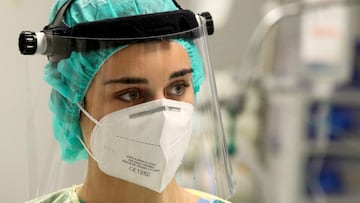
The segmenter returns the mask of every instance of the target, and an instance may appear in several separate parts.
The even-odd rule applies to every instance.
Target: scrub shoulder
[[[77,191],[80,186],[74,186],[72,187],[63,189],[59,191],[49,194],[27,202],[25,203],[83,203],[77,196]],[[229,203],[231,202],[222,199],[213,195],[203,192],[195,190],[190,189],[186,189],[192,194],[201,198],[198,203]]]
[[[24,203],[81,203],[77,196],[77,191],[79,187],[80,186],[74,186],[72,187],[63,189],[58,191],[29,201]]]

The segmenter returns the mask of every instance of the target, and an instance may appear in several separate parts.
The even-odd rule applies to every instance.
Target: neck
[[[116,178],[107,175],[102,172],[94,161],[90,159],[88,166],[88,172],[85,180],[83,184],[78,193],[79,198],[88,203],[101,203],[105,202],[110,203],[118,203],[122,202],[133,203],[146,203],[150,202],[155,203],[166,203],[164,202],[182,203],[197,202],[197,198],[189,193],[178,185],[174,179],[170,182],[168,186],[160,193],[151,190],[141,186]]]

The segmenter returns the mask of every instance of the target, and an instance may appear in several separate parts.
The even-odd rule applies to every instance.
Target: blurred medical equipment
[[[235,164],[235,173],[247,179],[238,179],[239,194],[246,190],[241,190],[242,182],[253,191],[261,191],[261,198],[258,200],[259,193],[250,197],[240,194],[234,202],[299,203],[311,202],[318,203],[338,202],[355,203],[360,201],[360,183],[358,174],[360,155],[360,138],[359,125],[360,121],[359,112],[360,105],[359,66],[360,27],[358,23],[360,6],[360,1],[352,0],[342,0],[315,1],[307,0],[278,5],[269,10],[254,32],[243,60],[242,68],[237,75],[234,83],[238,85],[242,94],[236,96],[238,103],[237,108],[229,108],[233,105],[226,105],[229,109],[225,112],[231,115],[227,125],[234,125],[228,132],[230,143],[229,149],[234,149],[233,160]],[[281,53],[277,46],[281,43],[292,48],[286,49],[287,53]],[[295,35],[286,36],[281,33],[285,29],[291,29]],[[269,47],[264,46],[272,39],[274,43]],[[247,184],[252,177],[256,185]],[[266,61],[268,54],[272,60]],[[233,109],[244,109],[239,112]],[[235,71],[230,73],[234,77]],[[231,141],[238,144],[231,145]]]

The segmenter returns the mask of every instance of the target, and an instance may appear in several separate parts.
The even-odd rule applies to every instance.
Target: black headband
[[[85,52],[102,48],[106,41],[106,47],[114,47],[132,43],[143,42],[160,39],[173,38],[194,39],[200,37],[200,33],[195,31],[199,26],[196,15],[192,12],[188,10],[181,9],[177,2],[173,0],[174,3],[180,10],[132,16],[109,19],[91,22],[80,23],[72,27],[68,26],[65,22],[64,17],[66,12],[75,0],[69,0],[59,9],[55,16],[53,21],[42,30],[46,37],[47,45],[46,50],[44,54],[48,55],[49,60],[56,62],[63,58],[68,57],[72,51]],[[22,54],[35,54],[37,47],[35,33],[26,31],[20,34],[19,41],[19,47]],[[201,14],[206,20],[208,34],[213,34],[213,22],[210,14],[207,12]]]

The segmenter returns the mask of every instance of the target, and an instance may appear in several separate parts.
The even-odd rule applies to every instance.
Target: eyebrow
[[[122,77],[124,78],[112,79],[108,80],[103,83],[105,85],[120,83],[123,84],[148,84],[148,80],[144,78],[139,78],[133,77],[135,78],[129,77]],[[191,68],[189,69],[183,69],[179,71],[177,71],[173,73],[169,76],[169,80],[174,78],[183,76],[189,73],[192,73],[193,71],[193,69]]]
[[[192,73],[193,71],[193,69],[191,68],[189,69],[183,69],[179,71],[177,71],[171,74],[169,78],[169,80],[174,78],[183,76],[189,73]]]
[[[115,83],[130,84],[147,84],[148,82],[148,80],[144,78],[136,78],[126,77],[122,77],[124,78],[112,79],[104,82],[104,85],[115,84]]]

